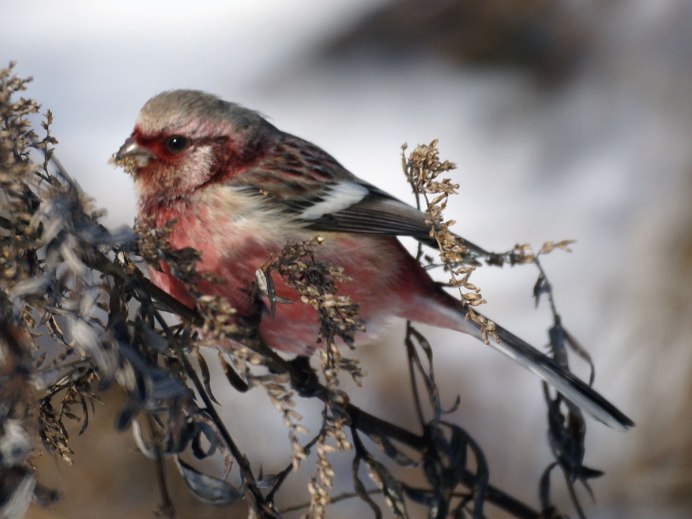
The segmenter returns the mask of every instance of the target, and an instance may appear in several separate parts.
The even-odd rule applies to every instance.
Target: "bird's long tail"
[[[624,430],[634,425],[633,421],[595,390],[572,373],[564,369],[552,359],[504,328],[496,324],[495,332],[500,341],[499,343],[490,338],[489,343],[493,348],[508,356],[517,362],[538,375],[580,408],[587,412],[600,421],[615,429]],[[472,322],[475,331],[474,335],[480,339],[480,327]]]
[[[499,342],[491,337],[487,337],[489,345],[539,376],[577,406],[605,424],[615,429],[624,430],[634,425],[634,422],[590,386],[562,367],[554,360],[501,326],[494,323],[496,337]],[[439,304],[436,312],[431,312],[423,322],[464,332],[484,341],[481,325],[466,317],[466,310],[453,298],[441,290],[436,298]],[[420,318],[420,310],[415,315]]]

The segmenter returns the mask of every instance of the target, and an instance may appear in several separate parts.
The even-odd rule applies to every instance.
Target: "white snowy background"
[[[106,163],[130,132],[139,108],[151,95],[170,88],[200,88],[264,113],[278,127],[318,143],[359,176],[406,200],[411,196],[400,170],[400,146],[439,139],[443,158],[455,161],[461,193],[448,208],[460,234],[490,249],[505,250],[522,241],[538,247],[546,240],[576,239],[572,254],[557,252],[544,260],[565,325],[591,351],[597,367],[596,387],[632,417],[638,427],[622,434],[589,420],[586,464],[607,472],[592,484],[597,500],[595,504],[582,492],[590,517],[688,517],[690,501],[690,405],[692,257],[692,132],[692,3],[682,0],[614,2],[606,9],[591,1],[563,2],[583,19],[590,32],[588,54],[560,85],[543,86],[524,71],[505,67],[465,67],[423,50],[389,60],[376,53],[322,54],[322,47],[385,3],[381,0],[358,0],[338,3],[313,0],[99,2],[12,0],[3,2],[0,19],[0,65],[16,59],[19,76],[33,75],[29,95],[54,112],[59,160],[108,213],[106,225],[131,224],[136,211],[131,179]],[[467,337],[429,330],[436,348],[437,373],[448,404],[460,393],[462,406],[451,418],[477,437],[489,458],[492,483],[537,506],[537,480],[550,459],[540,385],[532,375]],[[133,449],[129,436],[112,433],[107,422],[103,431],[87,430],[87,446],[72,468],[44,459],[46,470],[56,474],[44,483],[64,490],[63,502],[47,510],[31,509],[29,517],[151,516],[157,501],[152,471],[137,473],[137,494],[127,464],[121,476],[97,460],[103,452]],[[475,278],[489,302],[484,312],[539,347],[546,343],[547,308],[532,309],[533,268],[517,269],[482,269]],[[359,349],[367,370],[366,390],[355,394],[356,403],[404,424],[414,418],[407,388],[400,322],[384,343]],[[225,406],[229,427],[243,449],[264,462],[266,472],[282,467],[288,449],[280,422],[261,395],[234,397]],[[333,516],[352,517],[364,509],[341,505]],[[556,476],[554,493],[565,510],[571,511]],[[268,416],[257,416],[257,405],[264,405]],[[220,518],[236,512],[210,510]],[[297,493],[288,503],[307,499]]]

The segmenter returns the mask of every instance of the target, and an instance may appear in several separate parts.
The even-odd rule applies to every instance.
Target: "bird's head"
[[[113,162],[133,175],[140,200],[167,200],[185,196],[206,185],[227,178],[252,161],[259,153],[271,126],[257,113],[204,92],[192,90],[172,90],[160,94],[152,98],[142,107],[133,132],[113,157]]]

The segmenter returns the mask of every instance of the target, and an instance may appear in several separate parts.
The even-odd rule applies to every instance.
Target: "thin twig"
[[[150,414],[146,416],[152,440],[153,448],[155,456],[155,469],[157,482],[161,499],[159,510],[161,514],[170,519],[175,519],[177,517],[172,499],[169,492],[165,474],[164,461],[161,446],[161,440],[160,435],[155,427],[153,418]]]

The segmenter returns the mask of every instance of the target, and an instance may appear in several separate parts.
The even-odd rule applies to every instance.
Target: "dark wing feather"
[[[360,233],[398,235],[412,236],[421,239],[428,238],[429,228],[425,223],[424,215],[419,211],[389,196],[382,196],[369,191],[364,199],[342,210],[322,215],[320,218],[308,221],[308,227],[318,230],[339,231],[346,231]]]
[[[402,202],[381,190],[363,182],[359,183],[368,189],[368,195],[362,200],[342,210],[324,215],[318,219],[309,221],[308,227],[315,230],[352,232],[357,233],[409,236],[429,246],[437,248],[437,243],[430,235],[430,225],[426,223],[424,213],[413,207]],[[455,235],[473,253],[480,256],[484,256],[488,254],[484,249],[460,237]]]

